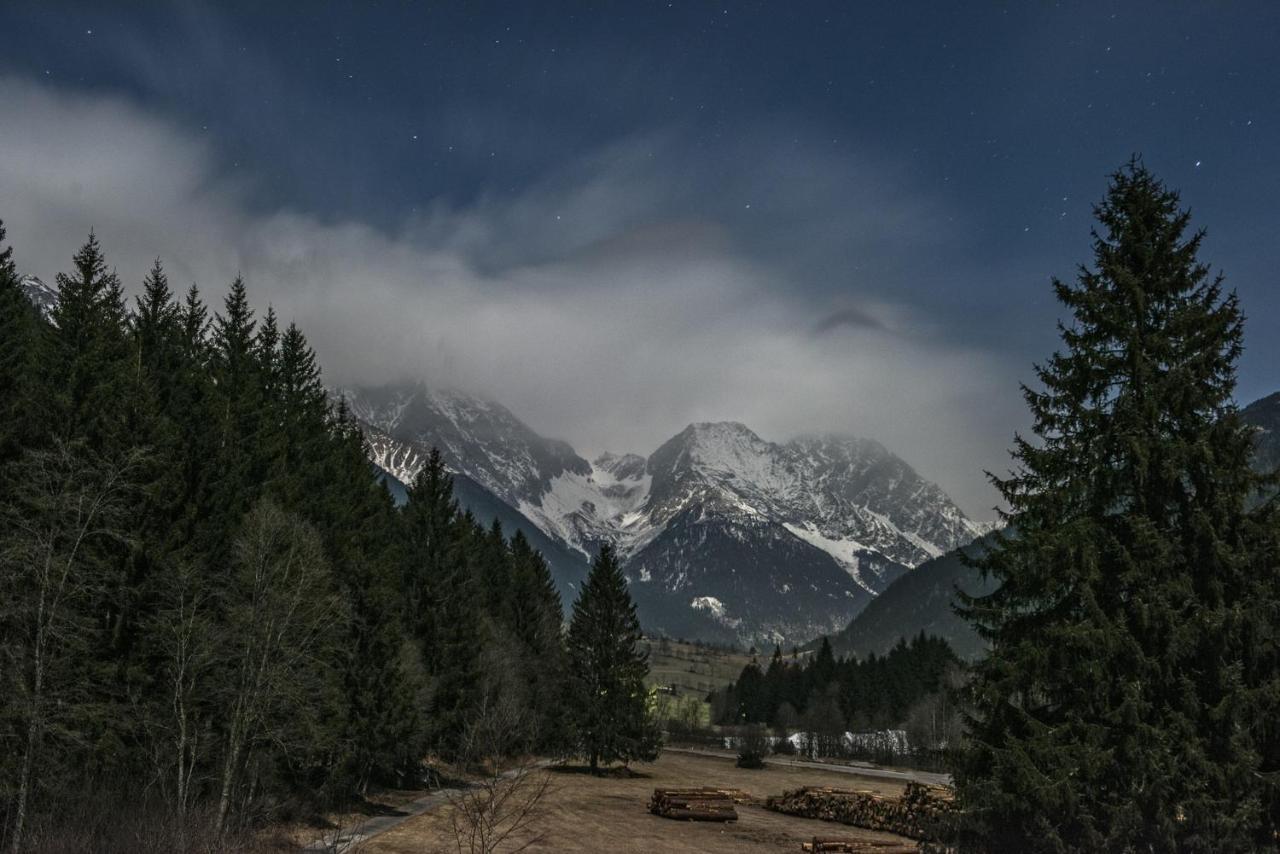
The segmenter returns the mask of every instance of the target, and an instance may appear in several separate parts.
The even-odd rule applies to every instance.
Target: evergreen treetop
[[[1105,201],[1095,209],[1094,267],[1081,267],[1074,283],[1052,283],[1072,319],[1059,325],[1063,348],[1037,369],[1040,389],[1024,388],[1036,439],[1015,438],[1016,470],[1007,478],[994,478],[1017,534],[1003,535],[976,564],[1000,586],[989,596],[965,599],[964,613],[993,647],[972,683],[971,749],[955,769],[958,795],[970,820],[968,843],[984,850],[1065,851],[1128,850],[1248,850],[1267,832],[1260,829],[1266,789],[1256,784],[1261,756],[1250,734],[1264,701],[1265,669],[1246,663],[1275,599],[1274,576],[1249,544],[1255,524],[1243,509],[1256,480],[1249,467],[1250,440],[1231,401],[1243,327],[1239,305],[1197,257],[1204,232],[1188,233],[1189,217],[1176,196],[1136,160],[1114,175]]]

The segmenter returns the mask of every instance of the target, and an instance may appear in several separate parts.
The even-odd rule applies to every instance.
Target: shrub
[[[769,750],[769,741],[763,728],[757,725],[750,725],[742,730],[738,742],[737,766],[743,768],[756,769],[765,767],[765,758]]]

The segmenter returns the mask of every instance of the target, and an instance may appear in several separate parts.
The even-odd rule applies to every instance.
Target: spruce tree
[[[42,431],[36,404],[40,397],[35,385],[35,363],[43,324],[36,309],[23,292],[10,247],[4,245],[6,231],[0,221],[0,467],[17,459],[23,447],[32,445],[40,438]],[[3,482],[0,472],[0,487]]]
[[[469,513],[460,513],[452,494],[452,480],[435,448],[407,491],[408,499],[401,511],[403,588],[405,592],[405,628],[417,644],[430,680],[429,712],[432,744],[443,754],[453,755],[459,750],[467,725],[481,698],[481,656],[485,639],[483,606],[485,589],[475,571],[484,536]]]
[[[422,644],[425,657],[431,657],[433,627],[429,596],[432,580],[444,577],[453,522],[459,511],[453,496],[453,481],[445,467],[439,449],[432,448],[427,461],[407,489],[407,501],[401,512],[404,539],[402,581],[405,598],[405,629]]]
[[[130,345],[126,335],[124,294],[117,275],[109,269],[96,235],[92,234],[73,258],[73,272],[57,274],[58,301],[52,312],[53,330],[41,362],[46,383],[52,391],[52,427],[64,439],[84,439],[95,452],[108,456],[131,443],[125,419],[129,400],[126,390],[130,371]]]
[[[520,671],[526,683],[537,748],[555,754],[567,746],[567,735],[570,725],[564,699],[568,684],[568,664],[564,645],[562,606],[546,561],[529,543],[523,532],[517,530],[510,540],[511,568],[510,592],[506,599],[507,612],[504,622],[521,646],[524,658]]]
[[[1246,851],[1270,842],[1265,800],[1274,798],[1276,759],[1262,748],[1258,720],[1275,720],[1275,698],[1264,691],[1268,672],[1274,675],[1275,566],[1258,547],[1261,517],[1247,516],[1244,503],[1256,483],[1249,466],[1250,440],[1231,402],[1243,326],[1237,301],[1197,258],[1204,232],[1188,233],[1189,217],[1177,198],[1136,159],[1115,175],[1096,216],[1093,269],[1082,267],[1074,284],[1054,280],[1054,291],[1072,318],[1059,327],[1063,348],[1036,370],[1042,389],[1024,389],[1038,441],[1015,438],[1016,469],[1007,479],[995,478],[1016,533],[997,537],[995,547],[975,563],[1000,586],[989,596],[966,600],[964,613],[993,646],[971,683],[970,748],[957,763],[955,778],[970,848],[993,851]]]
[[[641,760],[653,761],[660,750],[660,735],[651,716],[645,680],[648,673],[647,652],[640,647],[641,629],[625,578],[610,545],[602,546],[575,605],[568,635],[568,651],[574,690],[575,729],[580,750],[589,760],[592,773],[597,773],[602,762]]]

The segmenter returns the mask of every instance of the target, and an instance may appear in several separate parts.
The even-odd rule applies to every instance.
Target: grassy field
[[[732,760],[668,751],[656,763],[636,765],[637,776],[595,778],[573,770],[552,772],[553,789],[536,824],[537,840],[526,850],[532,852],[630,852],[688,854],[756,854],[800,851],[801,843],[817,836],[911,844],[902,837],[770,812],[759,805],[738,805],[739,821],[728,823],[683,822],[657,817],[646,810],[653,788],[709,785],[743,789],[762,801],[766,796],[807,785],[868,789],[892,795],[901,793],[899,783],[816,769],[769,767],[759,770],[737,769]],[[456,851],[447,806],[412,819],[362,844],[359,851],[381,854],[427,854]]]
[[[702,698],[712,690],[724,687],[738,678],[743,667],[753,658],[746,652],[721,650],[694,644],[661,639],[648,641],[650,670],[649,681],[651,685],[674,688],[678,697],[692,695]],[[767,665],[767,660],[761,660],[761,666]]]

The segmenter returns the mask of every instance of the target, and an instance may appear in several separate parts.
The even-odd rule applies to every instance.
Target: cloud
[[[243,272],[259,309],[269,304],[308,333],[332,384],[365,384],[412,378],[474,390],[500,400],[542,433],[567,438],[583,453],[609,450],[648,453],[692,420],[740,419],[771,440],[811,431],[841,431],[879,438],[981,517],[996,500],[980,474],[983,468],[1004,469],[1004,449],[1019,418],[1015,375],[991,348],[956,342],[940,318],[891,298],[884,283],[858,283],[856,275],[829,276],[838,259],[859,253],[867,271],[891,269],[894,253],[936,248],[943,211],[869,160],[848,163],[791,146],[781,157],[767,133],[742,140],[731,154],[699,159],[672,133],[631,139],[546,176],[511,197],[484,197],[461,209],[439,202],[392,231],[249,202],[254,182],[230,174],[214,149],[186,129],[120,99],[55,90],[20,79],[0,79],[0,209],[21,267],[51,280],[93,227],[128,286],[136,290],[153,257],[161,256],[176,286],[195,281],[216,308],[228,281]],[[757,166],[746,180],[717,164],[726,159]]]

